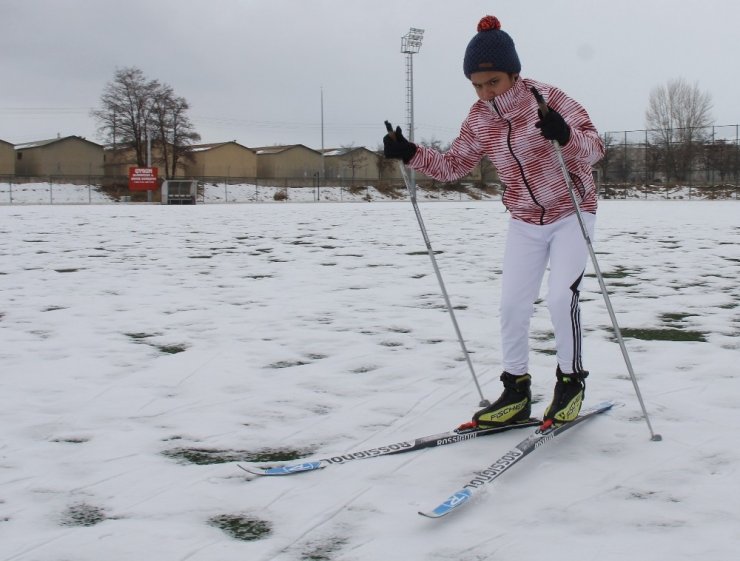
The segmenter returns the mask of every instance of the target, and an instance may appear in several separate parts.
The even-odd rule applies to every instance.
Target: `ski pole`
[[[405,165],[402,160],[399,160],[399,169],[409,194],[420,229],[430,258],[449,314],[456,332],[459,343],[469,368],[474,382],[481,399],[479,407],[488,407],[491,403],[484,398],[482,391],[465,343],[462,335],[439,268],[417,203],[416,190],[416,186],[411,182]],[[389,121],[385,121],[386,128],[391,137],[395,138],[395,134],[392,126]]]
[[[654,433],[650,420],[627,349],[622,336],[610,299],[609,294],[602,275],[591,240],[584,222],[579,204],[575,194],[575,188],[566,166],[558,140],[552,140],[552,144],[566,183],[571,200],[574,206],[583,236],[587,245],[590,256],[612,324],[618,342],[646,422],[651,435],[651,440],[656,441],[662,440],[662,435]],[[549,110],[543,97],[536,88],[532,86],[531,90],[536,100],[543,118]]]

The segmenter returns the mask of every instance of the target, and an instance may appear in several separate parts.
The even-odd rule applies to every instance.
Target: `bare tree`
[[[616,148],[615,149],[616,139],[613,132],[606,132],[603,139],[605,147],[605,152],[604,157],[595,165],[601,172],[602,181],[607,182],[611,180],[610,173],[611,167],[615,158],[615,154]]]
[[[738,172],[739,148],[734,143],[723,140],[719,140],[706,144],[704,156],[708,173],[714,174],[714,170],[719,173],[720,182],[724,182],[728,178],[733,175],[737,177]]]
[[[683,78],[668,81],[666,85],[655,87],[651,92],[646,117],[646,123],[654,143],[662,149],[666,178],[687,179],[695,158],[700,151],[700,145],[707,137],[707,127],[711,126],[711,116],[712,102],[710,94],[699,90],[698,84],[689,85]]]
[[[152,101],[152,108],[151,119],[155,134],[154,138],[160,150],[162,163],[164,166],[166,177],[171,178],[175,176],[178,164],[184,159],[192,158],[192,144],[200,140],[200,136],[195,130],[187,114],[190,105],[184,98],[176,96],[172,88],[167,85],[162,85],[158,90]]]
[[[100,102],[100,108],[90,112],[99,122],[99,129],[105,141],[117,148],[130,148],[134,150],[137,166],[147,165],[147,155],[146,144],[148,135],[158,149],[160,162],[164,165],[165,175],[168,179],[174,176],[179,162],[190,154],[192,144],[200,139],[187,115],[189,104],[184,98],[176,96],[171,86],[147,78],[139,68],[132,67],[116,70],[113,80],[105,86]]]
[[[105,86],[101,99],[101,107],[91,112],[92,116],[96,118],[100,124],[99,129],[106,141],[116,147],[129,147],[134,150],[138,166],[146,166],[146,137],[152,106],[151,100],[161,85],[155,80],[148,80],[140,69],[132,67],[116,70],[113,80]]]

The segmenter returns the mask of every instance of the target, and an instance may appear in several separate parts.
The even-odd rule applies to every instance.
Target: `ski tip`
[[[239,468],[246,472],[256,475],[263,476],[275,476],[288,475],[321,469],[324,467],[323,463],[319,461],[313,462],[306,462],[298,464],[291,464],[265,468],[249,466],[246,467],[239,464],[237,464]]]
[[[605,400],[595,405],[594,408],[595,409],[599,411],[606,411],[618,405],[619,405],[616,401],[610,400]]]
[[[427,511],[417,511],[417,514],[427,518],[439,518],[440,516],[435,514],[431,511],[425,512]]]
[[[470,500],[473,494],[471,490],[466,488],[455,493],[442,503],[431,511],[418,511],[419,515],[429,518],[440,518],[460,508]]]
[[[237,467],[247,473],[249,473],[255,475],[263,475],[264,469],[260,468],[256,468],[249,466],[246,467],[240,464],[237,464]]]

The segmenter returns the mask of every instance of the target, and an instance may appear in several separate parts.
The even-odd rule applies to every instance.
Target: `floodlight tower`
[[[424,30],[412,27],[407,34],[402,37],[401,53],[406,54],[406,98],[407,120],[407,131],[409,142],[414,142],[414,114],[413,91],[413,55],[419,52],[422,42]],[[410,179],[415,186],[415,174],[411,169]]]

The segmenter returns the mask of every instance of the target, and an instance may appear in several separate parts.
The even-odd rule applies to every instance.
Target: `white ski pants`
[[[558,365],[563,373],[583,371],[581,351],[582,338],[580,318],[579,289],[588,258],[588,248],[579,224],[577,215],[573,214],[549,225],[535,225],[512,219],[509,225],[504,256],[500,314],[503,370],[514,375],[528,373],[529,337],[530,322],[548,261],[549,267],[547,303],[554,331]],[[583,219],[592,240],[596,216],[591,213],[582,212]]]

